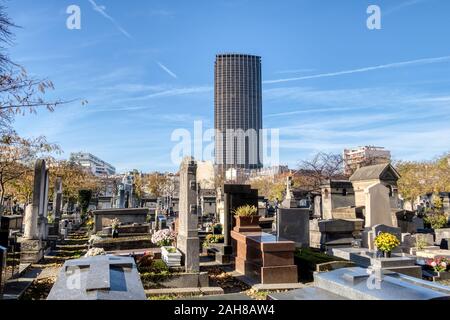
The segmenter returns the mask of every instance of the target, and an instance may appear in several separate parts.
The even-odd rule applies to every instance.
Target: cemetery
[[[49,206],[49,169],[44,160],[37,160],[34,169],[32,202],[24,209],[24,215],[3,215],[1,222],[3,240],[0,249],[2,299],[76,300],[233,299],[301,300],[390,299],[449,299],[450,295],[448,263],[450,255],[447,244],[450,237],[449,228],[426,229],[415,212],[400,210],[395,189],[399,175],[390,164],[367,167],[356,171],[349,181],[326,181],[321,186],[322,192],[314,194],[311,203],[322,204],[319,209],[302,207],[302,199],[311,196],[304,192],[295,192],[291,178],[286,179],[284,199],[273,217],[261,209],[259,191],[246,184],[225,183],[219,187],[214,213],[199,214],[198,162],[187,156],[180,165],[178,211],[173,216],[157,207],[154,211],[144,207],[131,208],[121,205],[93,210],[83,215],[68,214],[63,207],[63,182],[61,178],[55,180],[52,206]],[[132,188],[128,188],[127,202],[133,197]]]

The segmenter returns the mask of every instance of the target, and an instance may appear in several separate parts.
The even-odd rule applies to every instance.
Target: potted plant
[[[443,257],[436,257],[432,259],[428,259],[426,262],[427,266],[432,268],[433,272],[433,279],[445,280],[450,279],[450,273],[446,271],[449,269],[449,261],[447,258]]]
[[[395,235],[385,232],[380,232],[374,241],[375,245],[379,251],[383,252],[386,258],[391,257],[391,253],[393,249],[394,249],[400,245],[400,241],[399,240]]]
[[[164,229],[158,231],[153,234],[151,239],[152,243],[160,247],[166,246],[170,246],[175,242],[176,238],[176,234],[168,229]]]
[[[114,219],[113,219],[111,223],[112,233],[112,237],[114,238],[118,238],[119,234],[119,227],[121,224],[120,220],[116,218]]]
[[[177,267],[181,266],[181,262],[182,254],[175,247],[171,246],[165,246],[161,247],[161,253],[162,259],[166,264],[169,267]]]
[[[238,207],[234,212],[235,217],[236,221],[236,226],[237,230],[257,229],[259,228],[259,218],[258,211],[256,207],[251,205],[243,205],[245,206]]]
[[[207,235],[204,242],[203,243],[203,247],[209,247],[210,244],[224,243],[224,236],[222,235],[216,235],[210,234],[208,235]]]
[[[223,230],[222,224],[218,223],[217,223],[213,225],[213,234],[218,235],[222,234],[222,230]]]

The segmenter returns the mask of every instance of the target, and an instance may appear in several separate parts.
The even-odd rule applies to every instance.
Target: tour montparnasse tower
[[[260,152],[262,148],[261,134],[262,126],[262,84],[261,57],[253,55],[231,53],[227,54],[217,54],[215,64],[215,163],[222,172],[230,168],[253,169],[262,168],[262,156]]]

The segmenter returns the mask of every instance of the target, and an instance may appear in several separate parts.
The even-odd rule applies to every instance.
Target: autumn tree
[[[0,140],[0,205],[3,205],[5,195],[10,187],[10,193],[21,192],[18,190],[13,191],[14,187],[21,187],[25,193],[28,193],[27,188],[23,185],[18,184],[18,180],[31,173],[34,171],[34,163],[36,159],[50,157],[51,154],[60,151],[59,146],[47,142],[46,137],[40,137],[33,139],[28,139],[22,138],[15,134],[11,135],[4,135]]]
[[[49,193],[52,194],[56,177],[62,178],[63,194],[63,202],[75,203],[79,201],[79,192],[82,190],[89,190],[94,194],[98,194],[100,187],[99,178],[93,175],[92,173],[81,166],[71,161],[60,160],[62,161],[53,161],[48,164],[50,175]]]
[[[409,201],[413,207],[415,202],[418,197],[423,195],[442,192],[448,192],[450,189],[450,170],[449,155],[444,155],[434,160],[417,162],[411,161],[400,161],[394,164],[401,177],[398,182],[398,188],[400,193],[404,200]]]
[[[260,177],[254,178],[248,181],[252,188],[258,190],[258,195],[263,196],[271,201],[279,200],[280,202],[283,198],[286,190],[286,175],[277,175],[273,177],[266,176],[268,177]]]
[[[169,184],[169,179],[164,175],[160,173],[153,173],[145,176],[145,181],[144,182],[145,188],[149,194],[150,194],[156,197],[160,197],[164,195],[167,187],[168,182]]]
[[[133,177],[133,189],[134,195],[138,201],[140,204],[145,195],[145,186],[146,182],[145,175],[137,170],[134,170],[130,173]]]

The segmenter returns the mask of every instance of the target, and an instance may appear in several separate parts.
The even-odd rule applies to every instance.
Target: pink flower
[[[436,267],[437,263],[434,261],[432,261],[431,264],[432,267]]]

